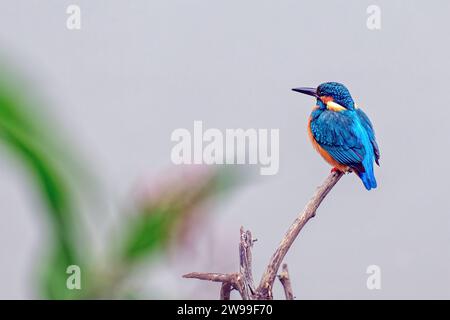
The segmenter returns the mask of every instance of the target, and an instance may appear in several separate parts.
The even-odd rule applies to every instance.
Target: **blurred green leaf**
[[[55,146],[53,141],[47,133],[49,125],[36,116],[33,106],[25,101],[24,95],[14,88],[4,79],[0,79],[0,142],[4,143],[16,156],[23,166],[27,168],[38,191],[47,209],[51,229],[50,240],[53,245],[53,250],[50,254],[50,258],[43,273],[42,286],[46,298],[65,298],[74,294],[68,292],[66,285],[67,276],[66,271],[67,266],[72,264],[83,265],[77,254],[77,245],[73,225],[75,221],[74,210],[75,197],[68,177],[69,169]]]
[[[50,155],[43,150],[42,146],[36,143],[34,139],[16,126],[10,124],[2,118],[1,107],[2,105],[0,100],[0,136],[6,144],[20,159],[33,175],[41,193],[50,209],[49,212],[55,222],[60,223],[70,215],[70,201],[67,197],[68,188],[56,165],[52,160]]]
[[[164,186],[160,186],[161,191],[157,192],[157,195],[143,200],[138,211],[133,220],[126,230],[126,236],[123,248],[122,261],[129,263],[141,258],[150,256],[161,249],[183,231],[178,229],[186,228],[188,220],[195,214],[198,208],[213,197],[221,193],[226,191],[235,184],[236,179],[230,170],[226,169],[211,171],[195,172],[188,178],[180,176],[179,180],[173,181]]]
[[[139,219],[135,223],[125,245],[124,253],[126,260],[132,260],[146,254],[154,251],[163,246],[168,239],[167,235],[173,222],[175,212],[172,212],[164,210],[155,209],[155,211],[150,213]]]
[[[92,271],[87,267],[86,248],[81,246],[79,230],[80,220],[77,211],[74,176],[80,176],[80,171],[74,172],[73,157],[68,157],[67,148],[63,148],[54,140],[60,138],[60,134],[46,117],[36,112],[36,102],[27,101],[23,92],[12,86],[6,78],[0,79],[0,141],[15,155],[17,160],[27,171],[47,211],[47,217],[50,227],[48,236],[49,248],[40,276],[41,297],[53,299],[96,298],[115,295],[115,290],[129,271],[128,266],[144,257],[151,257],[181,235],[193,225],[193,217],[198,218],[198,210],[202,205],[215,196],[226,191],[236,183],[236,176],[228,169],[212,170],[192,170],[190,176],[167,182],[162,186],[157,186],[156,192],[139,202],[135,214],[128,218],[120,230],[121,236],[120,251],[111,271],[103,277],[94,277]],[[65,284],[69,276],[66,272],[67,266],[78,265],[82,271],[82,290],[69,290]]]

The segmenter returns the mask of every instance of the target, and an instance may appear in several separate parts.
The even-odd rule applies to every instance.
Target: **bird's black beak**
[[[313,96],[317,98],[318,97],[316,88],[301,87],[299,88],[293,88],[292,90],[296,92],[302,93],[308,95]]]

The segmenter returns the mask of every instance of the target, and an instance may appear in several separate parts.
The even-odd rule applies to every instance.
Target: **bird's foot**
[[[331,169],[331,173],[336,172],[337,173],[341,173],[341,170],[337,169],[339,168],[334,167]]]

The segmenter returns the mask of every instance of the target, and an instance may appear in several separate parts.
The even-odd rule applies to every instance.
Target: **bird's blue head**
[[[355,110],[355,104],[348,89],[344,85],[340,83],[334,82],[328,82],[320,84],[317,88],[308,88],[304,87],[291,89],[294,91],[302,93],[313,96],[317,98],[317,104],[319,108],[328,109],[335,111],[351,110]]]

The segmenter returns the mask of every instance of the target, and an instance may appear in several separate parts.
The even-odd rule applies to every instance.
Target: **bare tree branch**
[[[187,274],[183,275],[183,278],[192,278],[202,280],[206,280],[216,282],[232,282],[233,280],[233,275],[235,274],[212,273],[205,273],[194,272]]]
[[[242,289],[246,291],[246,296],[251,297],[255,294],[255,290],[252,273],[252,258],[251,249],[253,245],[253,240],[250,230],[245,231],[241,225],[240,232],[240,244],[239,248],[240,258],[240,272],[244,278],[244,288]]]
[[[251,250],[254,241],[250,231],[244,231],[242,226],[240,230],[240,242],[239,247],[240,267],[238,273],[225,274],[217,273],[200,273],[196,272],[187,274],[182,277],[187,278],[193,278],[218,282],[222,282],[220,297],[225,300],[230,298],[230,292],[234,289],[238,290],[243,300],[262,300],[273,299],[272,289],[279,268],[285,256],[305,224],[315,215],[317,210],[321,203],[327,195],[344,174],[343,172],[333,170],[321,186],[317,190],[306,206],[303,211],[294,221],[283,238],[274,254],[273,254],[260,282],[259,286],[255,289],[252,273],[252,257]],[[287,266],[283,266],[283,270],[279,278],[283,285],[287,300],[293,299],[292,289],[288,272]]]
[[[289,275],[288,268],[286,263],[285,262],[282,266],[282,271],[278,276],[279,279],[283,286],[285,292],[286,300],[293,300],[294,298],[292,287]]]
[[[229,282],[223,282],[221,287],[220,296],[220,300],[230,300],[231,292],[233,289],[233,287],[231,283]]]
[[[225,300],[225,299],[230,297],[230,292],[234,289],[238,290],[243,300],[248,300],[249,298],[244,289],[245,287],[242,274],[236,273],[227,274],[219,273],[204,273],[195,272],[183,275],[183,278],[191,278],[200,280],[204,280],[216,282],[222,282],[221,292],[220,296]]]
[[[273,299],[272,290],[274,281],[279,268],[286,254],[304,226],[311,218],[315,216],[318,207],[326,196],[344,174],[339,171],[332,171],[323,184],[319,187],[314,195],[308,203],[303,211],[295,220],[280,243],[279,246],[273,255],[262,278],[257,291],[258,299]]]

